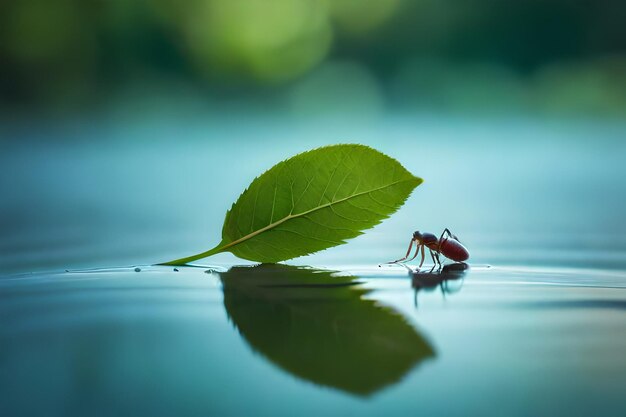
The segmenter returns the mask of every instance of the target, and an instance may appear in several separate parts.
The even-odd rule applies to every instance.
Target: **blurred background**
[[[396,112],[557,115],[623,118],[626,114],[626,26],[626,8],[620,0],[525,0],[510,3],[493,0],[316,0],[190,0],[183,4],[166,0],[140,1],[18,0],[0,5],[0,95],[4,117],[41,115],[74,117],[76,112],[117,113],[121,104],[127,113],[171,107],[174,101],[216,112],[250,105],[258,111],[277,110],[289,115],[344,111],[370,116]]]
[[[218,241],[224,212],[254,177],[278,161],[312,147],[343,141],[369,144],[395,157],[426,182],[387,229],[374,229],[389,240],[391,258],[406,244],[406,234],[417,227],[435,232],[447,227],[474,240],[478,261],[524,261],[555,257],[535,249],[538,238],[543,246],[569,253],[561,262],[581,261],[592,245],[603,264],[611,252],[588,243],[611,241],[611,250],[625,245],[623,165],[626,109],[626,8],[620,0],[527,0],[512,2],[489,0],[241,0],[139,1],[19,0],[0,3],[0,193],[0,265],[6,271],[130,262],[152,262],[201,251]],[[382,243],[363,236],[363,247],[381,247]],[[349,253],[338,251],[338,259],[351,258]]]

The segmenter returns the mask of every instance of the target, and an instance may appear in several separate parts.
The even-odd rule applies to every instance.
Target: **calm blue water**
[[[623,215],[626,199],[625,126],[514,121],[494,123],[427,119],[374,123],[356,129],[328,122],[314,127],[238,120],[204,124],[124,126],[102,124],[9,132],[23,140],[1,142],[0,258],[0,415],[66,416],[151,415],[507,415],[623,415],[626,380],[626,225]],[[206,250],[218,241],[225,211],[253,177],[283,158],[314,146],[339,142],[361,142],[392,155],[425,181],[396,215],[349,244],[290,262],[291,267],[252,267],[225,253],[206,260],[197,268],[151,267],[154,263]],[[470,270],[441,276],[411,275],[405,268],[377,264],[401,256],[414,229],[437,233],[447,226],[471,249]]]

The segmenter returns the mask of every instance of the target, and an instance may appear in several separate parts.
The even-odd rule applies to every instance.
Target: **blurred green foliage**
[[[358,105],[367,109],[389,105],[438,111],[474,109],[531,109],[550,112],[607,114],[622,116],[626,115],[626,7],[621,0],[526,0],[515,2],[492,0],[191,0],[179,2],[165,0],[139,1],[115,0],[17,0],[0,3],[0,102],[7,108],[92,104],[108,100],[111,94],[145,83],[156,85],[184,80],[195,91],[208,96],[259,96],[282,93],[298,112],[304,109],[322,110],[334,100],[318,101],[317,96],[323,96],[346,83],[348,91],[372,100]]]

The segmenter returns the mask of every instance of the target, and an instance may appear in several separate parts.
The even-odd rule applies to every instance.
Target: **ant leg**
[[[425,254],[424,245],[421,245],[421,260],[419,265],[418,268],[419,269],[421,268],[424,262],[425,256]],[[417,256],[417,252],[416,250],[416,255],[413,257]]]
[[[405,257],[399,259],[394,261],[388,262],[389,263],[397,263],[407,259],[411,251],[414,241],[414,239],[411,239],[407,252],[405,256]]]
[[[433,252],[429,247],[429,251],[432,261],[433,259],[433,264],[432,268],[429,271],[429,273],[432,273],[437,266],[437,263],[433,254]]]
[[[445,228],[440,237],[438,241],[439,250],[441,247],[442,243],[448,240],[448,238],[451,238],[459,242],[460,244],[460,241],[456,236],[452,234],[448,228]],[[444,240],[444,235],[446,235],[447,233],[447,238],[446,236]]]
[[[416,258],[419,252],[420,248],[422,249],[422,254],[423,252],[423,245],[419,245],[419,244],[416,246],[416,250],[414,256],[410,259],[409,259],[405,262],[409,262]],[[422,256],[422,262],[423,260],[423,254]],[[421,264],[420,265],[421,267]]]
[[[432,273],[437,266],[438,264],[435,258],[433,250],[429,248],[429,252],[432,260],[433,260],[433,265],[431,269],[430,268],[429,273]]]
[[[439,253],[435,251],[433,251],[439,267],[439,269],[441,269],[443,265],[442,264],[441,260],[440,259]]]
[[[436,267],[440,265],[440,263],[437,258],[436,260],[435,253],[435,252],[431,249],[429,249],[430,255],[433,261],[433,267],[431,270],[431,271],[435,269],[435,267]]]
[[[460,240],[453,234],[452,234],[448,228],[445,228],[440,237],[439,242],[441,242],[445,234],[457,241],[460,242]],[[447,238],[446,239],[447,241]]]

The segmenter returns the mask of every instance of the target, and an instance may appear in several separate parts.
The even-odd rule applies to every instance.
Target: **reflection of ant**
[[[417,295],[420,290],[425,290],[429,291],[439,287],[444,295],[459,292],[462,286],[464,277],[470,265],[461,262],[446,265],[442,268],[435,271],[435,265],[427,272],[412,271],[408,266],[412,280],[412,286],[415,290],[414,295],[414,302],[416,308],[417,306]],[[451,286],[450,283],[452,281],[460,282],[458,286]]]

